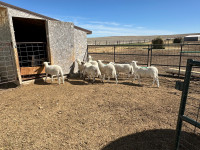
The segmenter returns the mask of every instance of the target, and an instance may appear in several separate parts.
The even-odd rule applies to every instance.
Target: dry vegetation
[[[0,94],[0,119],[1,117],[0,130],[1,134],[0,139],[0,149],[32,149],[73,150],[83,149],[86,150],[128,150],[132,149],[137,150],[171,150],[175,141],[174,136],[179,106],[181,96],[181,92],[174,89],[175,79],[173,78],[160,77],[160,88],[156,88],[151,86],[152,81],[147,79],[143,81],[140,87],[136,81],[133,83],[125,79],[119,81],[119,84],[114,84],[114,80],[104,84],[100,83],[98,79],[95,84],[89,84],[85,81],[71,78],[62,85],[57,85],[56,81],[51,85],[49,79],[47,84],[42,80],[36,80],[34,84],[21,86],[16,88],[2,89],[7,87],[1,87]],[[193,135],[191,139],[193,143],[197,137]],[[185,133],[186,135],[191,133]]]

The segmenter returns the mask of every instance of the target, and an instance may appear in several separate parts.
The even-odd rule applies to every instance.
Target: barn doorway
[[[32,79],[33,78],[38,77],[44,73],[43,63],[44,61],[48,61],[48,55],[46,43],[47,43],[46,32],[45,24],[45,20],[33,19],[26,18],[12,17],[15,34],[15,38],[17,46],[18,55],[19,59],[20,70],[22,78],[22,80]]]

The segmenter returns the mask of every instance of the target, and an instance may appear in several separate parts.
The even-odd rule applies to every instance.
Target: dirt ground
[[[1,120],[0,125],[0,150],[12,149],[35,150],[43,150],[47,149],[52,150],[127,150],[168,150],[173,149],[173,145],[175,141],[174,137],[180,100],[181,98],[181,92],[175,89],[175,78],[160,77],[160,88],[152,87],[151,85],[152,81],[145,78],[140,86],[137,81],[132,82],[128,80],[119,80],[119,84],[115,85],[114,79],[104,84],[100,83],[98,79],[94,84],[78,79],[70,79],[63,84],[58,85],[56,80],[51,84],[49,79],[45,84],[43,80],[36,80],[34,84],[24,85],[14,88],[4,89],[0,89],[0,116]]]

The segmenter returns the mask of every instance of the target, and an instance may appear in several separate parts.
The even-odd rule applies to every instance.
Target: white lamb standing
[[[128,78],[133,75],[134,72],[133,67],[131,64],[117,64],[113,62],[109,62],[114,65],[116,70],[117,76],[118,76],[120,72],[123,73],[128,74]]]
[[[158,71],[159,70],[155,67],[154,66],[146,67],[137,66],[137,61],[132,61],[131,66],[132,64],[134,72],[135,76],[135,79],[137,76],[138,80],[138,81],[140,85],[140,78],[143,77],[152,77],[153,79],[153,86],[156,80],[157,86],[158,88],[159,86]]]
[[[60,75],[62,79],[62,83],[64,84],[64,79],[63,72],[61,67],[57,65],[48,65],[49,62],[45,62],[43,63],[45,66],[45,72],[46,74],[45,83],[48,75],[49,73],[51,76],[51,82],[53,82],[53,76],[57,76],[58,80],[58,84],[60,84]]]
[[[81,61],[79,60],[81,59],[76,59],[76,61],[78,65],[78,69],[80,74],[80,78],[84,77],[83,76],[83,70],[84,66],[83,66]]]
[[[102,78],[103,83],[105,79],[105,76],[108,77],[108,81],[110,81],[110,77],[115,78],[116,82],[116,85],[118,83],[116,71],[114,65],[110,63],[108,64],[101,63],[103,62],[100,60],[96,61],[98,62],[99,68],[103,77]]]
[[[90,64],[92,63],[86,62],[87,63],[82,62],[83,68],[83,75],[84,77],[87,76],[90,82],[90,78],[93,78],[93,82],[91,83],[94,83],[95,79],[95,77],[100,77],[101,75],[101,73],[98,66],[94,65]]]
[[[92,58],[90,54],[88,57],[88,63],[90,63],[95,66],[97,66],[98,72],[102,73],[101,72],[99,68],[98,62],[93,60],[92,59]],[[101,74],[99,77],[102,79],[102,78]]]

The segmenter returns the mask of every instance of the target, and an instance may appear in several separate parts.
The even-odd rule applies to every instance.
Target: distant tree
[[[174,39],[173,42],[174,43],[182,43],[183,39],[180,37],[178,37]]]
[[[164,46],[164,42],[162,38],[158,37],[152,40],[152,48],[155,49],[164,49],[165,47]]]

